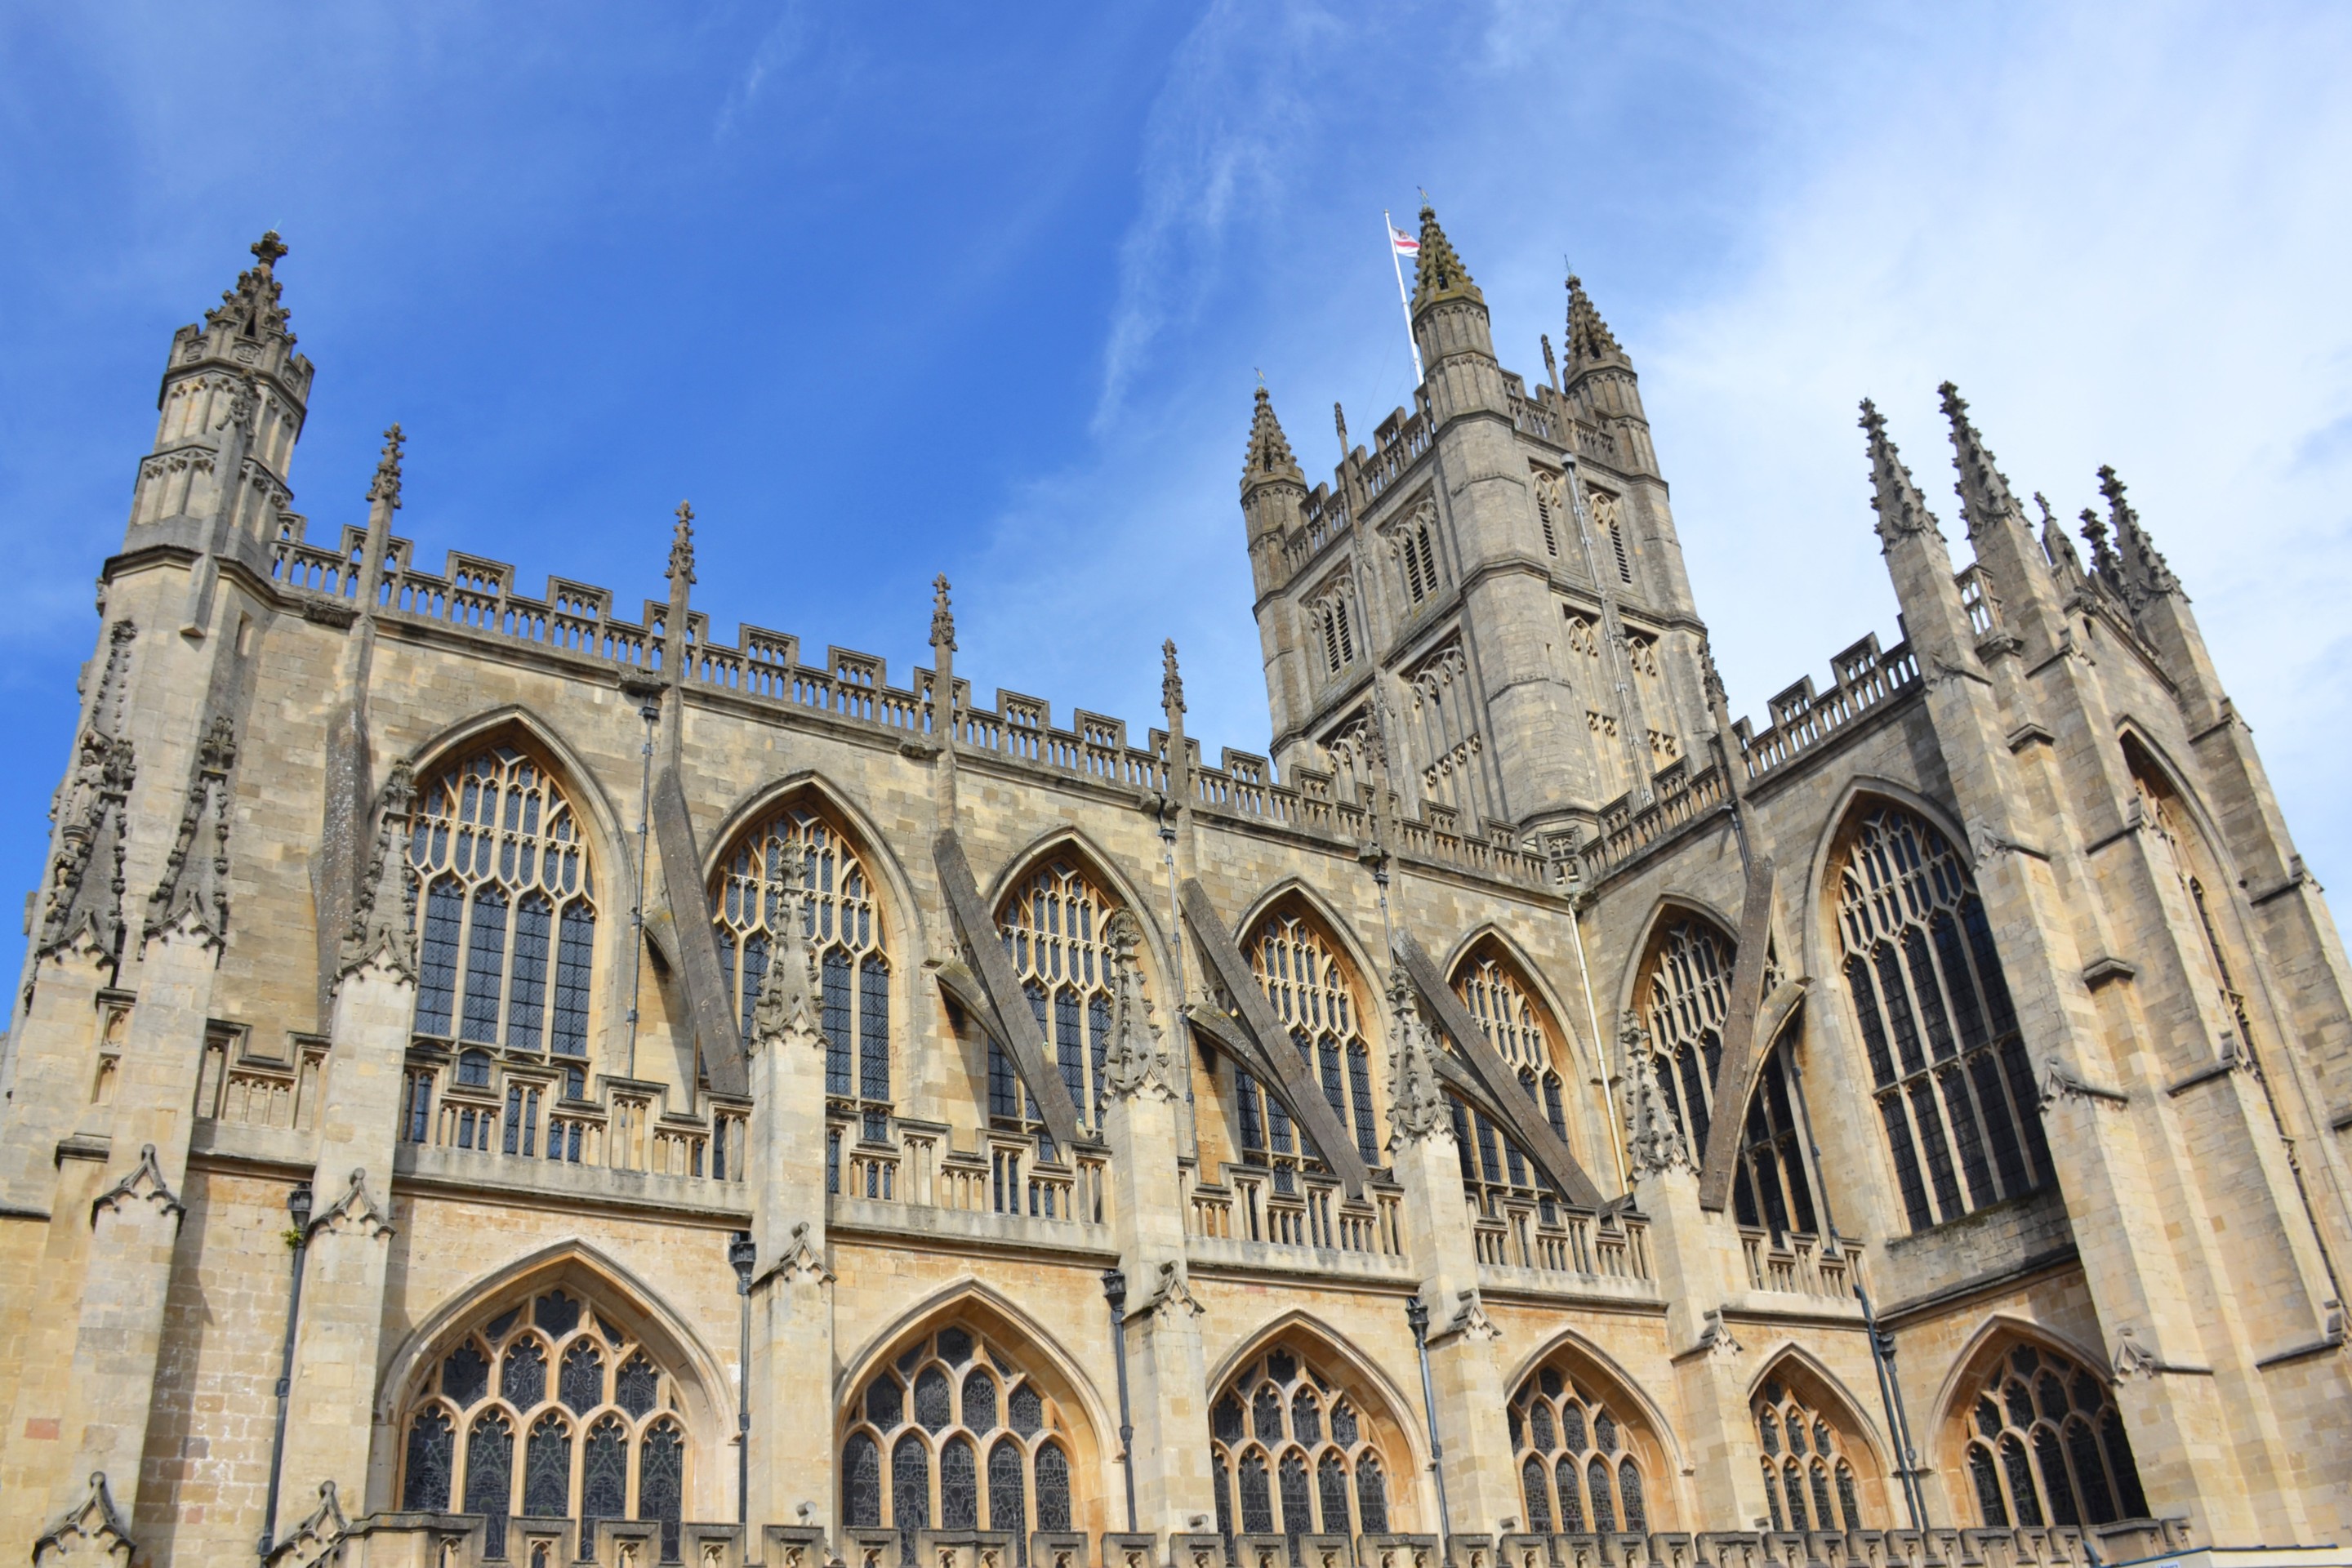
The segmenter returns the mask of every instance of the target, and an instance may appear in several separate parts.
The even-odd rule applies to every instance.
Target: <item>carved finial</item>
[[[1450,1119],[1437,1077],[1435,1058],[1439,1047],[1420,1012],[1412,984],[1401,964],[1394,967],[1387,992],[1391,1008],[1390,1121],[1398,1142],[1408,1142],[1451,1131]]]
[[[214,715],[202,738],[178,832],[162,879],[151,896],[143,938],[152,939],[177,928],[218,952],[226,936],[228,910],[226,879],[229,825],[228,774],[235,763],[236,749],[234,723],[225,712]]]
[[[2079,515],[2082,537],[2091,547],[2092,569],[2097,577],[2120,595],[2122,591],[2122,578],[2119,561],[2108,540],[2106,524],[2091,508],[2084,508]]]
[[[1110,915],[1106,932],[1112,947],[1113,1018],[1102,1071],[1108,1093],[1119,1098],[1137,1096],[1165,1102],[1176,1097],[1170,1081],[1170,1062],[1159,1026],[1150,1017],[1150,1005],[1143,992],[1139,952],[1143,934],[1140,921],[1132,911],[1122,908]]]
[[[371,501],[383,501],[395,510],[402,506],[402,468],[404,437],[401,425],[395,422],[385,430],[383,447],[367,498]]]
[[[408,865],[408,850],[415,795],[411,761],[403,757],[395,761],[378,796],[375,831],[338,961],[338,979],[374,963],[394,978],[415,981],[415,884]]]
[[[1347,425],[1342,404],[1335,400],[1333,410],[1336,431],[1343,462],[1349,449]]]
[[[290,315],[280,305],[282,286],[274,274],[274,263],[289,252],[274,229],[249,247],[257,264],[240,272],[234,286],[224,291],[220,304],[207,312],[205,321],[208,330],[226,329],[243,338],[257,340],[281,333],[289,351],[295,337],[286,326]]]
[[[1876,528],[1885,547],[1891,547],[1902,539],[1932,531],[1941,535],[1909,471],[1885,431],[1885,423],[1870,398],[1862,399],[1860,426],[1865,431],[1874,490],[1872,505],[1877,515]]]
[[[1629,1160],[1635,1173],[1647,1173],[1692,1169],[1693,1163],[1687,1144],[1659,1082],[1655,1059],[1638,1016],[1630,1008],[1620,1016],[1621,1071],[1626,1083],[1626,1110]]]
[[[1538,334],[1542,359],[1546,368],[1548,380],[1556,389],[1559,383],[1557,359],[1548,333]]]
[[[2006,480],[1968,416],[1968,405],[1952,382],[1947,381],[1939,388],[1943,410],[1948,417],[1958,479],[1955,490],[1960,500],[1966,530],[1972,539],[1988,530],[2012,521],[2021,525],[2024,521]]]
[[[807,847],[802,839],[788,839],[778,848],[772,870],[776,904],[771,917],[767,965],[753,1012],[751,1037],[755,1048],[777,1040],[796,1039],[821,1044],[817,957],[808,934]]]
[[[934,600],[929,641],[933,649],[945,648],[951,651],[956,648],[954,621],[950,596],[950,583],[943,573],[934,578]]]
[[[693,523],[695,514],[689,502],[682,500],[676,510],[676,522],[666,577],[675,583],[679,581],[690,585],[696,582],[694,568]]]
[[[275,229],[265,231],[261,237],[249,247],[262,269],[273,269],[275,261],[288,254],[289,250]]]
[[[2126,597],[2136,612],[2150,599],[2177,592],[2179,584],[2161,553],[2157,551],[2126,497],[2126,488],[2112,466],[2103,465],[2098,470],[2101,492],[2108,501]]]
[[[2038,491],[2032,496],[2042,517],[2040,542],[2045,557],[2063,584],[2079,585],[2084,575],[2080,557],[2043,494]]]
[[[1447,300],[1463,299],[1483,302],[1483,296],[1443,230],[1433,207],[1425,204],[1420,210],[1419,247],[1416,260],[1416,281],[1412,304],[1416,312],[1429,305]]]
[[[1163,641],[1163,667],[1162,697],[1163,710],[1172,721],[1174,716],[1186,711],[1182,681],[1179,668],[1177,646],[1171,638]]]

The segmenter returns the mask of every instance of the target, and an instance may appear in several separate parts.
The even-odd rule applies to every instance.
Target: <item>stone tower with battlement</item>
[[[272,234],[215,310],[172,339],[157,435],[112,554],[0,1067],[0,1546],[37,1563],[779,1568],[2084,1568],[2202,1546],[2341,1541],[2352,1528],[2352,1367],[2341,1276],[2352,1263],[2352,969],[2171,571],[2112,469],[2075,544],[2042,499],[2029,520],[1955,389],[1944,388],[1966,561],[1868,403],[1862,455],[1906,637],[1858,639],[1751,722],[1729,716],[1689,588],[1631,361],[1571,277],[1562,363],[1532,391],[1497,363],[1477,285],[1426,210],[1412,316],[1426,382],[1311,492],[1265,391],[1252,414],[1241,499],[1268,679],[1272,756],[1197,745],[1172,643],[1150,725],[971,686],[944,577],[929,605],[927,668],[745,625],[726,643],[697,609],[694,510],[647,521],[645,598],[448,551],[436,570],[403,532],[402,429],[316,539],[288,481],[313,374],[287,326]]]

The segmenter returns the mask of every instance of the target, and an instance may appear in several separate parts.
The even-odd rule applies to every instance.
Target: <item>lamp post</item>
[[[1428,1359],[1426,1335],[1430,1312],[1418,1293],[1408,1300],[1405,1311],[1415,1343],[1423,1394],[1425,1417],[1431,1454],[1430,1469],[1435,1481],[1441,1531],[1441,1555],[1450,1550],[1450,1516],[1442,1467],[1443,1450],[1434,1412],[1433,1385]]]
[[[292,1255],[289,1297],[281,1355],[281,1370],[275,1387],[276,1407],[273,1443],[263,1522],[257,1548],[257,1556],[266,1563],[275,1545],[275,1528],[280,1489],[280,1475],[290,1401],[290,1378],[294,1355],[305,1260],[314,1204],[312,1188],[305,1182],[290,1188],[286,1200],[290,1224],[289,1235]]]
[[[751,1370],[751,1323],[749,1296],[756,1258],[756,1247],[749,1231],[732,1232],[728,1247],[728,1258],[736,1274],[740,1304],[739,1315],[739,1522],[748,1530],[748,1502]]]
[[[1127,1279],[1122,1271],[1111,1268],[1100,1277],[1108,1306],[1116,1366],[1120,1424],[1119,1432],[1122,1468],[1125,1479],[1128,1530],[1130,1534],[1137,1531],[1137,1504],[1131,1449],[1132,1429],[1130,1415],[1123,1309],[1127,1294]]]

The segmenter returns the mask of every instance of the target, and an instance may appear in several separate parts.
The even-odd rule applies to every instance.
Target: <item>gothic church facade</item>
[[[2338,1270],[2352,1264],[2352,971],[2174,578],[2111,472],[2078,548],[2046,508],[2031,521],[1948,385],[1964,564],[1873,409],[1863,419],[1879,534],[1906,635],[1854,643],[1751,724],[1725,710],[1630,360],[1573,278],[1562,353],[1536,385],[1499,366],[1478,287],[1426,210],[1412,323],[1428,370],[1417,394],[1311,489],[1261,389],[1240,489],[1271,710],[1270,758],[1192,743],[1172,646],[1154,726],[970,689],[942,579],[921,668],[747,626],[724,644],[695,607],[691,511],[679,509],[663,595],[629,618],[612,592],[452,551],[435,573],[403,533],[396,426],[358,521],[310,526],[288,482],[314,373],[288,326],[273,234],[216,309],[174,335],[124,538],[101,571],[100,622],[6,1043],[0,1215],[0,1550],[43,1563],[648,1564],[978,1568],[1538,1568],[2089,1563],[2197,1543],[2342,1540],[2352,1528],[2352,1369]]]

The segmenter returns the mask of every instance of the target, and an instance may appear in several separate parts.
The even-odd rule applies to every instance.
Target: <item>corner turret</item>
[[[1871,463],[1876,529],[1910,641],[1924,668],[1974,668],[1974,635],[1956,583],[1950,555],[1938,525],[1887,432],[1885,420],[1870,399],[1862,400],[1860,426],[1866,432],[1866,449]]]
[[[1423,386],[1433,419],[1441,425],[1458,415],[1486,411],[1504,415],[1507,401],[1492,340],[1490,317],[1482,294],[1439,223],[1433,208],[1423,206],[1411,312],[1412,330],[1424,368]]]
[[[1565,363],[1561,379],[1562,389],[1576,416],[1612,430],[1618,437],[1625,462],[1633,468],[1655,474],[1656,463],[1633,364],[1587,292],[1580,277],[1571,272],[1566,279]]]
[[[1301,523],[1307,489],[1302,473],[1272,406],[1266,388],[1257,387],[1241,482],[1241,497],[1256,593],[1261,596],[1280,585],[1287,574],[1286,541]]]
[[[2025,639],[2036,662],[2056,649],[2063,635],[2063,595],[2057,562],[2033,538],[2020,504],[1968,414],[1969,405],[1948,380],[1939,387],[1942,408],[1948,420],[1958,477],[1956,487],[1968,532],[1987,586],[2005,626]]]

